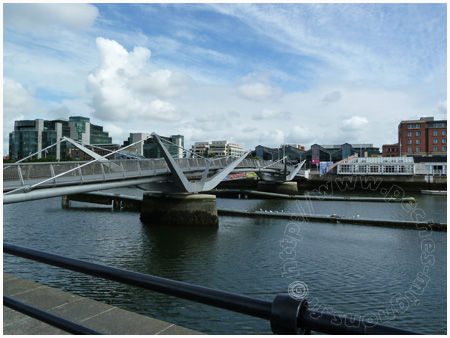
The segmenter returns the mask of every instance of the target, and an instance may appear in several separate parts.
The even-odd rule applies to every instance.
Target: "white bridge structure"
[[[141,159],[109,160],[105,158],[116,152],[103,156],[90,152],[95,160],[84,162],[42,162],[3,164],[3,204],[13,203],[88,192],[94,191],[133,186],[149,191],[171,194],[182,193],[195,193],[212,190],[230,173],[245,172],[255,172],[262,180],[280,182],[291,181],[295,176],[308,177],[309,171],[300,171],[304,161],[295,166],[280,162],[246,159],[248,152],[239,158],[235,159],[225,158],[214,159],[200,158],[184,158],[174,159],[166,148],[157,134],[152,133],[151,137],[155,139],[163,155],[164,159]],[[68,138],[64,138],[60,141],[69,142],[89,153],[87,148]]]

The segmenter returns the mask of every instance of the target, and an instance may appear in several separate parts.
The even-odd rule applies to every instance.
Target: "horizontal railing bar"
[[[379,324],[357,320],[350,321],[349,319],[331,314],[318,312],[307,308],[303,313],[301,313],[298,322],[299,326],[306,327],[310,330],[328,334],[332,334],[347,335],[351,334],[368,335],[417,335],[420,333]]]
[[[3,305],[31,317],[72,334],[95,335],[100,335],[104,334],[92,329],[91,329],[58,316],[37,308],[7,296],[3,296]]]
[[[61,256],[14,245],[7,243],[3,243],[3,252],[55,266],[119,282],[126,284],[141,287],[153,291],[229,310],[264,319],[270,319],[271,309],[271,302],[199,286],[177,281],[116,268],[105,266],[98,264]]]
[[[293,299],[286,295],[280,294],[271,302],[182,282],[111,267],[27,248],[3,242],[3,249],[5,253],[66,269],[87,274],[165,294],[248,315],[271,321],[272,329],[278,325],[279,318],[273,314],[275,304],[278,299],[288,299],[289,304],[283,313],[292,319],[292,312],[288,312],[291,307],[296,315],[294,319],[297,328],[307,329],[323,333],[338,334],[374,334],[415,335],[420,333],[364,321],[351,321],[349,326],[349,319],[336,315],[318,312],[307,308],[301,308],[302,301]],[[292,334],[292,324],[287,324],[288,330]],[[286,321],[281,317],[281,323]],[[273,333],[287,332],[283,331]]]

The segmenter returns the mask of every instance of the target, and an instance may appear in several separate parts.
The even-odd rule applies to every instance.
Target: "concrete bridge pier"
[[[297,195],[298,193],[298,189],[297,182],[276,182],[264,181],[260,180],[259,182],[258,180],[258,189],[259,191],[276,193],[282,194],[293,195]]]
[[[219,222],[218,219],[216,196],[203,194],[166,194],[144,193],[140,219],[144,224],[194,226],[207,226],[218,227]]]

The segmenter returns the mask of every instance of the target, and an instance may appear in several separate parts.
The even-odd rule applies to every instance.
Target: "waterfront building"
[[[200,142],[196,142],[192,147],[192,152],[197,155],[205,157],[211,156],[224,157],[238,157],[243,155],[244,151],[243,147],[236,143],[225,140],[220,141]]]
[[[18,160],[40,151],[58,142],[64,136],[68,137],[85,144],[112,144],[112,138],[104,131],[102,126],[95,125],[90,123],[90,119],[82,116],[75,116],[68,119],[46,120],[41,119],[31,120],[23,120],[15,121],[14,126],[14,131],[9,134],[9,156],[11,160]],[[35,156],[38,158],[53,156],[58,160],[65,157],[69,146],[66,142],[61,142],[45,151],[45,154],[39,153]]]
[[[126,141],[125,141],[123,146],[127,146],[138,141],[145,140],[133,146],[137,151],[137,154],[145,157],[146,158],[163,158],[162,154],[160,150],[157,146],[156,141],[147,133],[130,133],[130,135]],[[183,158],[184,156],[183,152],[184,144],[184,135],[172,135],[168,137],[166,136],[160,136],[161,141],[167,148],[172,156],[176,158]]]
[[[332,158],[339,160],[346,158],[354,154],[354,153],[358,153],[358,157],[371,157],[375,155],[380,155],[379,147],[374,147],[373,144],[353,144],[345,143],[340,145],[321,145],[321,147],[330,153],[333,153]]]
[[[99,145],[85,145],[86,148],[92,151],[101,156],[104,156],[121,148],[118,144],[103,144]],[[93,160],[93,157],[83,151],[82,150],[71,145],[71,147],[67,147],[66,152],[66,157],[72,158],[76,160],[87,161]],[[116,154],[114,154],[105,158],[110,159],[115,159],[122,158],[124,157]]]
[[[101,126],[90,123],[90,119],[85,117],[79,116],[73,116],[69,118],[70,138],[76,141],[81,142],[84,144],[112,144],[112,139],[107,132],[103,131],[103,127]]]
[[[209,150],[211,143],[212,142],[195,142],[195,143],[192,147],[192,153],[199,156],[206,157],[208,156]]]
[[[394,144],[384,144],[382,147],[382,157],[398,157],[400,156],[399,151],[399,147],[398,143]]]
[[[447,156],[447,120],[434,120],[434,117],[422,117],[418,120],[409,120],[401,121],[398,127],[399,156]]]

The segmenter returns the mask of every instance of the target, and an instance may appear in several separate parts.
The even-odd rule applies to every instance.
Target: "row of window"
[[[440,133],[436,130],[434,131],[433,132],[433,136],[438,136],[439,134]],[[421,136],[421,131],[416,131],[415,134],[415,136]],[[409,131],[408,133],[407,131],[407,136],[410,137],[412,136],[413,132]],[[442,136],[446,136],[446,130],[443,130],[441,133]]]
[[[413,151],[413,147],[408,147],[407,150],[407,152],[411,152]],[[439,151],[439,147],[435,146],[433,147],[433,151]],[[421,152],[421,147],[417,147],[415,148],[416,150],[414,151],[418,152]],[[445,151],[447,151],[447,147],[445,146],[443,146],[442,149],[443,153]]]
[[[415,142],[415,144],[421,144],[421,139],[416,139]],[[433,139],[433,144],[438,144],[439,142],[439,140],[437,139]],[[407,144],[411,144],[413,143],[411,139],[408,139],[407,142]],[[442,139],[442,144],[446,144],[446,139]]]

